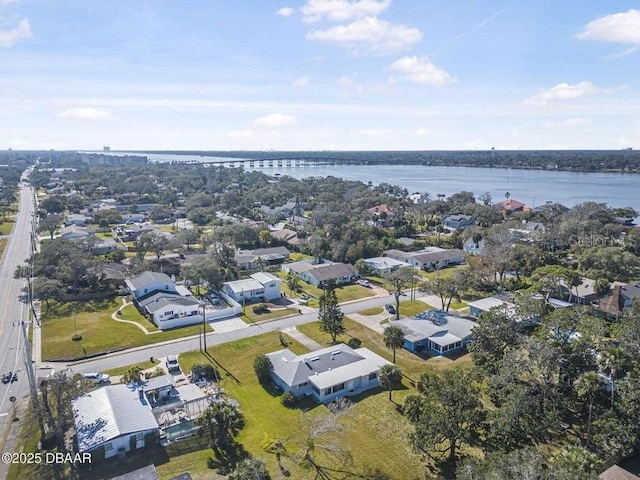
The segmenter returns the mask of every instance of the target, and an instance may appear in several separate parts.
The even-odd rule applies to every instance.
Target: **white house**
[[[169,276],[163,273],[146,271],[130,279],[125,280],[125,282],[133,299],[139,299],[155,292],[171,292],[176,293],[176,288],[175,284]]]
[[[472,255],[482,255],[485,247],[485,242],[483,238],[476,242],[471,236],[463,243],[463,251]]]
[[[337,263],[326,261],[316,264],[311,260],[304,260],[299,262],[283,265],[282,270],[286,272],[292,272],[300,279],[314,286],[319,287],[333,281],[337,285],[339,285],[351,283],[357,276],[357,272],[351,264]]]
[[[154,323],[161,329],[168,329],[198,323],[202,321],[201,308],[201,303],[192,296],[184,297],[177,295],[169,295],[158,293],[149,297],[150,302],[145,302],[144,310],[151,318]]]
[[[286,391],[291,392],[295,397],[312,396],[320,403],[328,403],[340,397],[356,395],[369,389],[379,386],[378,374],[382,367],[392,363],[366,348],[353,349],[344,344],[341,344],[301,355],[296,355],[288,349],[281,350],[267,354],[271,364],[271,374],[274,382]]]
[[[140,449],[157,443],[159,426],[146,399],[135,390],[126,385],[110,385],[98,389],[72,400],[77,439],[78,450],[81,454],[85,452],[94,453],[100,449],[104,449],[104,457],[109,458],[117,455],[119,451],[127,452]]]
[[[472,340],[472,330],[476,324],[472,321],[465,318],[450,315],[443,311],[431,310],[418,315],[413,319],[403,319],[393,322],[393,325],[400,327],[404,334],[405,339],[403,347],[411,352],[418,353],[422,351],[430,351],[439,355],[463,348]]]
[[[257,272],[246,279],[228,282],[223,283],[223,291],[232,298],[238,302],[248,302],[257,301],[274,300],[280,297],[280,287],[282,280],[272,274],[264,272]]]
[[[383,256],[407,263],[416,268],[423,270],[436,270],[463,263],[465,258],[464,252],[458,249],[444,249],[437,247],[427,247],[421,250],[412,252],[406,252],[394,249],[384,251]]]
[[[389,275],[397,269],[402,267],[411,266],[410,264],[405,262],[394,259],[390,257],[374,257],[364,259],[363,262],[378,275],[382,277],[385,277]]]

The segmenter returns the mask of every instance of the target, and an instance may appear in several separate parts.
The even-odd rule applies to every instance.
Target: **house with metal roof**
[[[200,310],[201,302],[196,299],[192,296],[184,297],[177,295],[168,295],[160,293],[152,295],[145,304],[144,311],[149,315],[154,323],[161,329],[168,329],[186,325],[198,323],[202,321],[202,316]]]
[[[151,407],[142,393],[126,385],[110,385],[98,389],[72,400],[78,449],[80,453],[88,452],[94,454],[100,450],[104,452],[104,458],[110,458],[121,452],[128,452],[138,450],[157,443],[158,439],[159,426],[152,412]]]
[[[238,302],[248,302],[274,300],[280,297],[280,291],[281,279],[267,272],[258,272],[253,274],[247,279],[225,282],[222,291]]]
[[[356,395],[379,385],[378,373],[382,367],[392,363],[366,348],[353,349],[343,343],[334,346],[301,355],[297,355],[288,349],[281,350],[267,354],[271,364],[271,374],[273,381],[284,390],[290,392],[296,397],[313,396],[319,403],[328,403],[338,398],[347,396]]]
[[[409,252],[393,249],[384,251],[383,256],[407,263],[416,268],[423,270],[435,270],[463,263],[465,258],[464,252],[458,249],[445,249],[431,246],[417,251]]]

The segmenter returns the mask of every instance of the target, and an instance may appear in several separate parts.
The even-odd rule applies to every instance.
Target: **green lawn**
[[[195,325],[162,332],[156,334],[146,335],[135,325],[115,322],[110,315],[121,306],[121,298],[83,302],[70,302],[58,306],[56,315],[48,314],[43,317],[42,332],[42,360],[65,359],[77,358],[99,353],[135,347],[199,334],[200,325]],[[73,316],[77,317],[77,334],[82,336],[81,341],[73,341],[72,337],[76,330]]]
[[[0,223],[0,235],[9,235],[11,232],[14,222],[9,220],[2,220],[2,223]]]
[[[6,247],[7,241],[7,239],[5,238],[1,238],[0,241],[0,258],[1,258],[3,254]]]
[[[450,309],[452,309],[456,310],[468,307],[468,306],[465,302],[459,301],[461,302],[456,301],[452,301],[450,307]]]
[[[327,412],[326,407],[304,401],[305,413],[300,408],[288,409],[281,405],[278,397],[273,397],[258,384],[253,369],[253,360],[257,354],[270,352],[282,348],[275,332],[215,347],[211,353],[222,365],[217,367],[222,376],[222,386],[227,394],[238,401],[247,423],[237,439],[244,449],[251,454],[265,460],[273,479],[281,478],[275,456],[264,451],[266,447],[277,439],[283,441],[287,450],[293,453],[308,431],[309,419]],[[407,441],[410,425],[396,410],[393,404],[388,401],[387,393],[375,390],[371,394],[356,398],[350,414],[345,419],[345,432],[341,440],[350,447],[353,458],[353,466],[348,469],[355,473],[361,473],[367,468],[379,468],[388,474],[390,479],[405,480],[424,470],[420,456],[412,452]],[[206,472],[206,459],[214,456],[212,450],[207,449],[173,457],[169,453],[169,462],[156,465],[161,478],[167,478],[187,470],[196,475]],[[291,473],[290,478],[304,480],[316,478],[313,472],[302,469],[286,457],[282,463]],[[188,371],[193,363],[208,363],[208,359],[199,352],[191,352],[179,355],[182,371]],[[306,348],[294,341],[289,348],[298,353],[304,353]],[[395,392],[393,400],[400,399],[401,392]]]
[[[371,289],[358,285],[346,285],[335,289],[339,304],[340,303],[375,296],[375,294]],[[286,282],[287,274],[283,271],[279,271],[276,275],[283,280],[281,287],[281,291],[291,298],[296,298],[303,294],[311,297],[317,299],[323,294],[323,290],[307,283],[302,281],[298,282],[301,291],[299,293],[293,292],[287,287]],[[308,305],[316,307],[318,306],[311,301]]]
[[[403,373],[413,379],[417,379],[421,373],[429,369],[451,368],[455,366],[471,364],[470,356],[466,354],[454,360],[444,357],[435,357],[424,359],[403,349],[396,350],[397,363]],[[346,343],[352,336],[362,341],[362,346],[370,349],[390,361],[392,360],[392,351],[385,346],[382,335],[346,317],[345,321],[346,333],[338,337],[338,341]],[[324,346],[331,346],[331,338],[329,334],[324,333],[319,330],[319,321],[297,326],[297,329]],[[403,399],[405,395],[400,392],[398,398]],[[387,325],[393,325],[394,321],[390,321]]]
[[[137,310],[135,306],[131,305],[127,305],[119,309],[121,313],[117,316],[124,320],[134,321],[138,323],[149,331],[158,331],[159,329],[157,326],[144,316]]]
[[[313,258],[313,256],[298,252],[291,252],[290,255],[290,260],[291,262],[295,262],[299,261]]]
[[[400,315],[403,316],[410,317],[429,309],[435,308],[421,301],[413,300],[408,301],[400,302]],[[390,302],[395,308],[395,298]]]
[[[418,273],[421,277],[428,279],[435,279],[439,274],[442,278],[446,278],[451,276],[458,270],[469,268],[465,264],[456,266],[445,268],[439,271],[432,271],[430,272],[419,270]]]
[[[256,314],[253,310],[253,305],[249,305],[244,308],[244,313],[241,318],[246,322],[252,323],[265,321],[299,313],[297,308],[281,308],[270,310],[269,312],[261,314]]]
[[[369,309],[358,312],[359,314],[367,316],[371,316],[380,314],[384,312],[384,308],[380,306],[381,307],[373,307]]]
[[[146,361],[138,363],[106,370],[102,372],[111,376],[118,376],[123,374],[130,368],[134,366],[138,366],[144,370],[151,368],[159,364],[160,362],[159,360],[154,358],[154,362]]]

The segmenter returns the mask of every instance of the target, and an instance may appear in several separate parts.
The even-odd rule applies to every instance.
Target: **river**
[[[297,178],[316,176],[332,176],[376,184],[387,183],[401,186],[411,192],[428,192],[434,198],[439,194],[449,195],[462,191],[471,191],[477,196],[488,191],[495,202],[503,200],[507,191],[515,199],[534,207],[549,202],[557,202],[569,207],[588,201],[602,202],[612,207],[631,207],[640,212],[640,175],[617,173],[593,172],[569,172],[565,171],[489,168],[405,165],[350,165],[291,167],[259,167],[256,161],[254,169],[270,175],[287,175]],[[212,156],[205,158],[194,155],[182,155],[131,153],[135,155],[145,155],[153,162],[214,160]]]

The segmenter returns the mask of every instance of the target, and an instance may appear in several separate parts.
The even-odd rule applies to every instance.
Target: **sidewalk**
[[[325,348],[317,342],[298,330],[295,326],[280,330],[285,333],[308,348],[309,350],[314,351]]]

